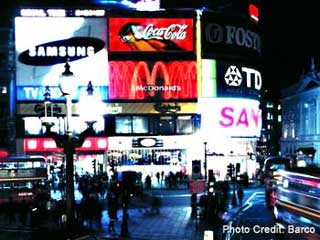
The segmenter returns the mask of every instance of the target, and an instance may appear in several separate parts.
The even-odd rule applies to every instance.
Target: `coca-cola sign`
[[[167,27],[155,27],[154,24],[150,24],[145,27],[138,25],[132,25],[132,30],[134,38],[138,40],[143,40],[141,39],[147,40],[151,39],[164,40],[183,40],[185,39],[187,34],[186,30],[188,26],[185,24],[172,24]]]
[[[191,18],[136,18],[110,18],[109,21],[110,30],[109,39],[109,51],[120,52],[142,51],[147,52],[159,51],[163,52],[167,51],[184,52],[192,52],[194,49],[194,32],[193,19]]]

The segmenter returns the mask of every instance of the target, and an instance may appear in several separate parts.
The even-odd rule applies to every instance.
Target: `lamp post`
[[[204,174],[205,178],[205,182],[207,183],[207,142],[204,142],[204,164],[205,176]]]
[[[45,135],[54,139],[58,148],[63,148],[65,156],[65,161],[66,165],[65,169],[66,173],[66,210],[67,218],[66,223],[69,234],[73,234],[75,223],[75,206],[74,183],[74,156],[76,148],[82,146],[84,141],[87,136],[95,134],[93,129],[93,125],[94,121],[87,121],[88,127],[86,130],[79,134],[74,134],[71,129],[72,105],[72,99],[77,91],[78,87],[77,80],[74,75],[70,70],[70,66],[67,61],[64,67],[65,67],[65,71],[61,74],[59,86],[62,93],[66,100],[66,128],[64,134],[57,134],[49,129],[54,125],[49,122],[42,122],[46,129]],[[90,80],[87,90],[88,96],[92,96],[93,90],[92,84]],[[45,98],[45,102],[49,101],[48,100],[48,89],[46,88]],[[91,118],[92,118],[92,114],[88,114]]]

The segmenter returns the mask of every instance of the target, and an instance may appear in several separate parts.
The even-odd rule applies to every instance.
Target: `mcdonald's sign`
[[[109,61],[109,100],[116,100],[162,101],[197,100],[197,80],[196,61],[172,61],[168,62],[158,61],[154,62],[138,61]]]

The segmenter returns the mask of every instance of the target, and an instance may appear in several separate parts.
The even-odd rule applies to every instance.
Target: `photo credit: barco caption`
[[[315,228],[313,227],[300,227],[293,225],[288,225],[286,229],[277,225],[272,226],[268,226],[254,225],[253,227],[243,226],[234,226],[224,225],[223,228],[223,233],[240,234],[267,234],[271,233],[276,234],[282,234],[286,233],[291,234],[310,234],[315,233]]]

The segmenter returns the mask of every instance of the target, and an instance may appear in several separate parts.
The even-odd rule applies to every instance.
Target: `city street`
[[[146,195],[159,197],[161,201],[160,215],[150,212],[151,207],[150,203],[145,200],[142,201],[137,198],[133,198],[129,206],[129,212],[128,229],[130,239],[151,240],[149,239],[160,240],[174,239],[179,240],[202,240],[206,225],[202,220],[198,221],[191,217],[190,199],[191,195],[186,187],[182,186],[180,189],[170,190],[157,188],[145,191]],[[5,219],[1,217],[1,224],[0,239],[21,240],[41,239],[45,236],[47,240],[52,239],[62,239],[58,232],[52,232],[48,235],[46,222],[37,228],[24,227],[16,220],[14,224],[8,225]],[[242,217],[255,219],[260,213],[255,209],[262,206],[264,200],[261,194],[262,188],[250,188],[244,190],[244,202],[249,204],[243,211],[236,215],[241,206],[233,207],[229,206],[229,219],[234,215],[238,216],[240,225]],[[121,231],[122,213],[121,208],[118,212],[118,219],[115,223],[115,233],[113,234],[108,231],[108,227],[109,219],[107,209],[102,212],[102,228],[98,228],[96,223],[93,224],[93,230],[84,232],[82,235],[92,235],[99,239],[118,239]],[[256,202],[260,198],[261,205],[249,205]],[[248,216],[246,214],[250,212]]]
[[[245,239],[249,240],[253,239],[258,240],[268,240],[275,239],[275,235],[272,233],[268,233],[269,229],[274,226],[272,219],[272,210],[268,209],[265,205],[265,196],[263,188],[259,188],[254,192],[248,192],[250,195],[246,202],[244,203],[244,207],[235,218],[232,225],[233,234],[231,234],[231,240],[238,240]]]

